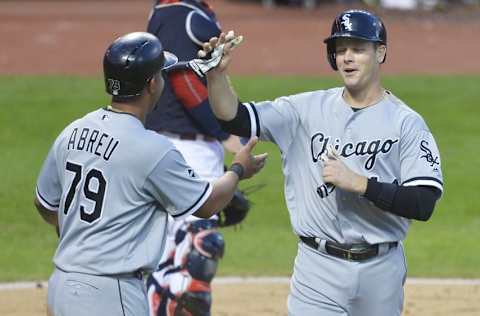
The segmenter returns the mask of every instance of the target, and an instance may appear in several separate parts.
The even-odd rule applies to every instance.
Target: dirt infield
[[[480,284],[463,285],[457,284],[452,285],[422,284],[406,284],[406,297],[403,316],[471,316],[480,315]],[[243,316],[247,315],[266,316],[279,316],[286,315],[286,298],[288,294],[288,284],[282,283],[263,284],[259,283],[244,283],[240,284],[214,284],[214,302],[212,315],[217,316]],[[0,290],[0,316],[44,316],[46,312],[46,292],[44,288],[34,289]]]
[[[0,1],[0,35],[3,44],[0,53],[0,74],[79,74],[88,75],[101,73],[101,61],[105,48],[114,38],[127,32],[144,30],[152,0],[124,1],[114,0],[94,1],[38,1]],[[333,74],[326,61],[323,40],[329,32],[331,20],[344,7],[323,5],[312,11],[288,8],[264,9],[255,2],[212,0],[211,3],[216,10],[224,29],[234,29],[245,36],[245,42],[238,52],[232,67],[232,73],[240,74]],[[480,9],[460,8],[448,13],[419,13],[379,12],[387,24],[389,41],[388,61],[385,65],[385,72],[391,74],[401,73],[460,74],[480,73],[480,65],[477,61],[477,53],[480,48]]]

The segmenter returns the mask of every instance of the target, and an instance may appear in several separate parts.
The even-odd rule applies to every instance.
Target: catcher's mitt
[[[219,217],[218,223],[220,227],[224,227],[236,225],[242,222],[246,217],[250,209],[251,205],[250,201],[247,198],[243,193],[243,192],[238,189],[237,188],[232,199],[223,210],[218,213]]]

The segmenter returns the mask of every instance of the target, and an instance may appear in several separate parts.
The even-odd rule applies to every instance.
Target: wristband
[[[228,170],[233,172],[237,175],[239,179],[242,179],[244,174],[244,168],[241,164],[237,162],[238,163],[233,163]]]

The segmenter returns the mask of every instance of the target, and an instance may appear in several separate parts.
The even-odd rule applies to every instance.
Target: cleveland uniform
[[[299,236],[316,237],[320,246],[318,251],[300,242],[295,264],[288,304],[291,315],[315,315],[314,305],[331,306],[332,315],[350,315],[352,310],[357,315],[400,315],[403,301],[402,285],[406,276],[405,258],[401,244],[397,247],[386,246],[390,242],[400,242],[405,238],[411,220],[382,210],[362,196],[342,190],[322,181],[322,162],[320,157],[330,145],[334,147],[348,167],[354,172],[367,177],[376,177],[379,182],[397,183],[406,186],[430,186],[443,190],[439,151],[432,135],[422,117],[389,92],[385,92],[383,99],[374,105],[355,111],[342,99],[343,88],[309,92],[257,103],[243,103],[249,114],[251,135],[275,143],[281,151],[283,173],[285,177],[285,196],[294,232]],[[327,255],[322,247],[327,240],[343,244],[354,243],[380,244],[378,257],[361,262],[350,261]],[[377,304],[380,310],[362,312],[361,301],[373,298],[386,304]],[[355,293],[351,293],[352,284],[359,284]]]
[[[56,270],[50,281],[50,286],[63,283],[65,288],[55,289],[54,294],[49,295],[49,306],[54,299],[63,302],[54,313],[73,315],[88,315],[89,304],[103,305],[105,315],[118,313],[122,308],[124,315],[148,315],[147,303],[141,293],[145,293],[143,282],[136,277],[139,271],[151,271],[155,269],[162,252],[167,224],[167,213],[178,219],[185,218],[201,207],[211,193],[211,185],[198,177],[185,162],[182,156],[165,137],[145,129],[142,123],[133,115],[115,112],[105,108],[92,112],[70,124],[55,141],[45,161],[37,182],[37,197],[44,207],[58,213],[60,240],[54,259]],[[68,281],[58,283],[59,278]],[[138,155],[145,152],[149,155]]]

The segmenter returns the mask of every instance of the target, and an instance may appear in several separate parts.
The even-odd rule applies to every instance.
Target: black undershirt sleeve
[[[409,219],[413,219],[422,221],[426,221],[432,216],[436,201],[441,197],[441,191],[437,188],[429,186],[400,186],[391,183],[379,182],[375,179],[368,179],[367,189],[364,195],[367,199],[371,201],[378,207],[383,210]]]
[[[227,132],[238,136],[250,138],[251,134],[251,125],[250,116],[246,107],[240,102],[239,102],[237,111],[236,115],[232,120],[228,121],[218,120],[223,130]]]

